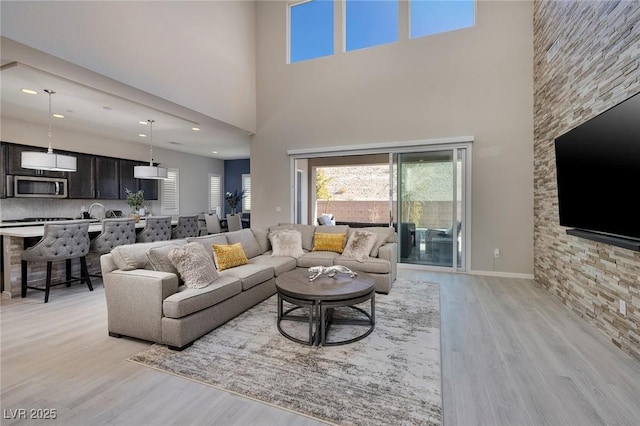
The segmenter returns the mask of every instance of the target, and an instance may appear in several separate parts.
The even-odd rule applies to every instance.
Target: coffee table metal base
[[[361,297],[339,300],[302,300],[278,293],[278,311],[277,328],[284,337],[296,342],[312,346],[334,346],[352,343],[364,338],[373,332],[375,325],[375,290]],[[339,341],[327,341],[327,336],[333,324],[363,326],[369,327],[363,333],[353,338]],[[291,335],[282,329],[281,324],[283,320],[307,322],[309,326],[308,335],[308,340],[302,340]],[[365,318],[334,318],[334,310],[337,306],[352,309],[360,314]],[[370,313],[354,305],[370,300]],[[295,315],[296,311],[308,306],[308,315]],[[285,311],[283,304],[284,300],[294,305]]]

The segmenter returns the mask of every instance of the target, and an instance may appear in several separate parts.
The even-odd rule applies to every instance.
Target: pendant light
[[[48,89],[43,89],[49,96],[49,119],[48,138],[49,140],[47,152],[40,152],[26,151],[21,153],[21,167],[29,169],[53,171],[59,171],[76,172],[76,157],[58,154],[54,154],[52,147],[52,115],[51,98],[55,91]]]
[[[146,121],[150,124],[150,143],[149,147],[150,153],[150,157],[149,166],[134,166],[134,177],[140,179],[166,179],[168,170],[164,167],[154,166],[153,163],[152,143],[153,141],[152,136],[152,131],[154,120],[150,119]]]

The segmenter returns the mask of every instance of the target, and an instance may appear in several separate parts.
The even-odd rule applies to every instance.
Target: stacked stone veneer
[[[567,235],[564,228],[559,226],[554,145],[554,138],[635,94],[640,92],[640,1],[591,2],[585,1],[535,1],[534,12],[534,230],[535,249],[534,272],[536,280],[576,313],[603,332],[615,344],[640,361],[640,253]],[[620,183],[629,187],[629,204],[637,203],[640,192],[640,180]],[[619,313],[619,300],[626,301],[627,316]],[[626,212],[620,212],[622,220],[640,220]],[[594,193],[593,203],[599,202],[599,195]]]

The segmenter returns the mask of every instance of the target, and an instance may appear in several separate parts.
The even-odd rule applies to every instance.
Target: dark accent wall
[[[241,159],[239,160],[224,160],[224,192],[232,192],[237,189],[238,190],[242,190],[242,174],[250,174],[250,159]],[[225,215],[230,212],[230,208],[226,202],[224,204],[225,209],[224,211]],[[236,207],[239,213],[242,209],[242,205]]]
[[[572,310],[607,336],[616,345],[640,361],[640,253],[568,235],[565,228],[559,226],[554,145],[554,138],[640,91],[640,1],[535,1],[534,9],[534,274],[537,281]],[[638,182],[620,182],[629,187],[629,203],[638,195]],[[621,220],[640,220],[640,219],[621,212]],[[620,300],[626,304],[626,315],[620,313]],[[593,203],[600,202],[598,194],[594,194]]]

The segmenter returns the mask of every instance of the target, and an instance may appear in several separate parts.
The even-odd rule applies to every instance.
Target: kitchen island
[[[2,238],[2,270],[3,296],[20,297],[21,293],[21,254],[23,250],[36,244],[44,234],[44,225],[36,225],[34,226],[0,227],[0,238]],[[29,264],[29,270],[28,274],[30,284],[44,285],[46,277],[46,263]],[[100,274],[100,254],[90,253],[86,257],[89,274]],[[52,282],[65,281],[65,262],[54,262],[52,270]],[[89,224],[89,234],[92,239],[102,231],[102,222],[98,222]],[[79,275],[80,271],[79,262],[72,262],[72,275]],[[140,220],[136,225],[136,229],[143,229],[146,224],[146,220]],[[176,225],[178,220],[173,220],[171,225]]]

